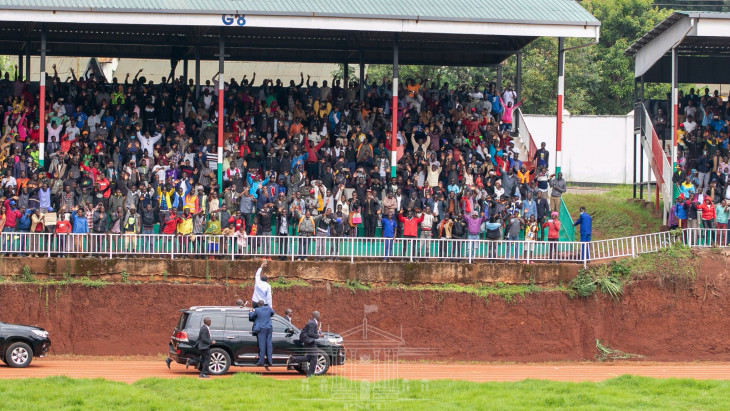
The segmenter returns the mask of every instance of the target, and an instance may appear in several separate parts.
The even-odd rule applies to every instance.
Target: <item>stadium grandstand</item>
[[[398,79],[398,65],[497,66],[513,54],[520,60],[520,50],[538,37],[548,36],[563,37],[598,38],[600,23],[574,1],[524,1],[507,11],[501,1],[469,1],[457,9],[437,1],[392,3],[368,2],[299,4],[295,2],[190,1],[173,10],[167,2],[121,2],[110,0],[37,1],[31,6],[12,0],[0,0],[0,53],[18,57],[18,62],[0,74],[0,98],[2,105],[0,251],[6,254],[64,255],[187,255],[229,257],[252,255],[285,258],[346,258],[354,256],[456,260],[477,258],[548,259],[569,254],[582,261],[576,249],[547,244],[547,240],[572,239],[572,230],[560,229],[561,200],[567,186],[560,173],[560,154],[540,150],[520,126],[521,72],[514,79],[516,87],[503,87],[501,78],[487,84],[452,85],[430,78]],[[148,79],[141,70],[108,78],[95,62],[84,71],[62,77],[57,66],[46,67],[46,56],[157,59],[170,60],[170,75]],[[344,77],[316,82],[309,73],[281,80],[225,70],[227,61],[266,61],[344,64]],[[366,64],[394,64],[393,78],[372,78],[365,75]],[[218,60],[219,73],[211,78],[200,78],[200,60]],[[349,64],[359,65],[359,77],[350,77]],[[562,107],[562,57],[558,103]],[[39,67],[30,67],[33,55],[39,55]],[[188,73],[189,62],[194,62],[194,75]]]

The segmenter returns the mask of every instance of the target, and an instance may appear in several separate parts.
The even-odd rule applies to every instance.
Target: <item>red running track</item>
[[[327,375],[338,375],[355,380],[366,380],[370,381],[399,378],[410,380],[424,380],[451,379],[477,382],[498,381],[518,381],[526,379],[544,379],[558,381],[600,381],[626,374],[659,378],[730,379],[730,363],[648,363],[624,362],[603,364],[595,363],[513,364],[488,364],[410,363],[379,363],[351,362],[344,366],[332,367]],[[147,358],[121,359],[115,357],[89,358],[50,357],[34,360],[30,367],[23,369],[14,369],[0,364],[0,379],[34,378],[63,375],[74,378],[101,378],[129,383],[149,377],[172,378],[191,378],[197,376],[197,372],[174,363],[169,371],[161,358]],[[304,378],[299,373],[276,368],[269,372],[258,368],[233,367],[231,372],[248,372],[279,379]]]

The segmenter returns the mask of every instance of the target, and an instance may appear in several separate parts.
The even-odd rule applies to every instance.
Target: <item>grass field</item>
[[[76,380],[64,377],[53,377],[44,379],[4,380],[0,384],[0,409],[17,410],[248,410],[331,410],[354,409],[423,410],[431,409],[448,410],[504,409],[527,410],[552,408],[590,410],[624,409],[723,410],[730,408],[730,381],[675,379],[659,379],[625,376],[598,383],[572,383],[532,380],[510,383],[478,383],[447,381],[387,381],[376,383],[358,382],[332,377],[279,381],[241,372],[231,378],[203,380],[189,378],[175,379],[146,379],[130,385],[98,379],[90,380]],[[384,388],[395,388],[393,395],[382,397],[374,395]]]
[[[585,194],[575,190],[571,193],[571,186],[564,195],[563,199],[574,220],[578,217],[580,206],[585,206],[588,213],[593,217],[593,240],[616,238],[649,233],[658,232],[662,222],[661,218],[653,217],[650,211],[637,204],[629,203],[625,200],[632,198],[632,187],[627,185],[610,187],[606,192]]]

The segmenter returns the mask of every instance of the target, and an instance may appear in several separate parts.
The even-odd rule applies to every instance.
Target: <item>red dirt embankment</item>
[[[569,298],[561,292],[541,292],[507,302],[496,296],[486,299],[465,293],[384,289],[357,291],[325,285],[274,291],[274,308],[281,313],[287,308],[294,308],[294,323],[301,326],[313,309],[321,310],[325,329],[340,333],[362,324],[364,305],[377,305],[378,311],[367,314],[368,325],[402,337],[407,348],[427,348],[433,351],[421,354],[423,358],[468,361],[544,361],[593,359],[596,353],[595,340],[622,351],[644,355],[649,361],[728,360],[730,334],[727,297],[730,293],[730,282],[726,275],[726,258],[702,258],[700,273],[693,287],[676,290],[663,287],[656,278],[639,279],[628,286],[618,304],[599,292],[588,298]],[[2,284],[0,290],[0,321],[40,325],[49,330],[53,341],[52,353],[92,355],[144,355],[164,353],[181,308],[193,305],[232,305],[236,298],[250,299],[252,289],[220,285],[120,284],[97,289],[80,286],[60,287]],[[377,333],[371,332],[368,338],[377,340]]]

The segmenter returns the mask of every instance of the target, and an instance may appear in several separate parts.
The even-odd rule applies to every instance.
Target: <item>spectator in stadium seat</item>
[[[563,177],[563,173],[557,173],[557,176],[553,175],[550,181],[550,185],[552,189],[550,196],[550,209],[559,213],[560,215],[560,208],[562,196],[567,190],[567,184]]]

